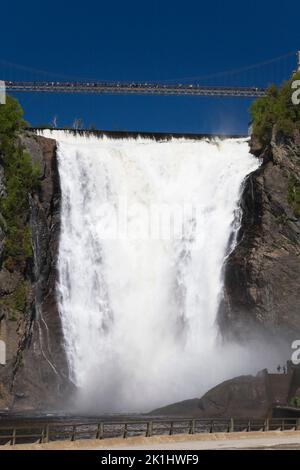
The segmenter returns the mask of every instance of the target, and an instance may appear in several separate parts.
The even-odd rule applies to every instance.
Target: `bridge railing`
[[[65,440],[74,441],[80,439],[102,439],[116,437],[126,438],[134,436],[143,436],[148,437],[162,435],[189,434],[204,433],[261,432],[265,432],[277,430],[283,431],[290,430],[300,430],[300,419],[295,418],[253,419],[231,419],[154,419],[148,420],[126,421],[75,422],[69,423],[56,422],[24,424],[15,424],[10,426],[0,425],[0,445],[14,445],[20,443],[47,443],[52,441]]]

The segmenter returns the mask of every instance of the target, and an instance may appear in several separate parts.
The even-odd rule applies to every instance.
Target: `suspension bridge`
[[[10,92],[23,93],[35,92],[42,93],[74,93],[97,94],[116,94],[139,95],[174,95],[197,96],[236,97],[256,98],[266,96],[267,86],[237,86],[203,85],[195,81],[189,83],[171,82],[167,83],[163,82],[121,82],[99,81],[90,80],[88,81],[65,80],[61,81],[53,80],[1,80],[5,85],[6,90]],[[295,52],[258,64],[248,66],[238,70],[224,72],[201,78],[202,80],[212,78],[223,78],[234,74],[246,72],[257,69],[258,70],[267,65],[279,63],[277,62],[296,53]],[[295,70],[300,70],[300,50],[297,53],[297,61]],[[21,69],[32,70],[25,67],[21,67]]]
[[[127,83],[84,82],[16,82],[10,81],[5,83],[6,89],[12,92],[35,92],[58,93],[78,93],[109,94],[164,95],[212,96],[216,96],[223,97],[227,96],[238,97],[261,97],[266,95],[266,89],[257,87],[223,87],[203,86],[196,84],[190,84],[186,85],[182,84],[142,83],[137,83],[133,82]]]

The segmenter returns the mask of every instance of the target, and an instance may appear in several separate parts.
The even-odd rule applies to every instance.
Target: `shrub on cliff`
[[[3,260],[5,265],[9,270],[13,270],[17,268],[24,270],[26,266],[26,262],[31,256],[31,239],[29,225],[29,193],[36,189],[39,183],[39,168],[33,164],[30,155],[24,151],[17,138],[19,132],[25,128],[26,124],[23,118],[23,112],[18,102],[11,97],[7,97],[7,103],[4,105],[0,105],[0,163],[4,169],[4,179],[6,194],[0,201],[0,212],[5,221],[5,237],[3,255]]]
[[[26,126],[26,122],[23,119],[23,112],[21,107],[17,101],[11,97],[7,95],[6,104],[0,106],[0,135],[1,139],[6,136],[9,138],[13,137],[15,134]]]
[[[269,144],[272,136],[272,130],[275,124],[278,131],[281,132],[287,136],[292,136],[295,129],[300,129],[300,105],[294,105],[292,102],[292,95],[295,90],[292,89],[292,81],[300,79],[300,72],[296,72],[291,79],[283,83],[283,84],[279,89],[274,85],[270,86],[267,91],[267,96],[260,98],[253,102],[250,108],[250,113],[252,118],[253,130],[253,135],[258,138],[263,145]]]

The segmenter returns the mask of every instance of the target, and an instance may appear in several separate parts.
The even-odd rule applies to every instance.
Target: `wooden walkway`
[[[92,439],[101,440],[106,438],[121,437],[125,439],[129,437],[140,436],[148,437],[157,436],[187,434],[191,435],[196,434],[201,434],[245,432],[264,432],[280,430],[281,431],[296,431],[300,430],[300,419],[291,418],[281,419],[238,419],[231,418],[229,419],[163,419],[116,421],[86,422],[65,423],[59,422],[53,422],[27,423],[26,425],[18,424],[7,426],[0,424],[0,444],[4,445],[8,444],[12,445],[24,443],[32,443],[36,442],[45,443],[65,440],[74,441],[78,439]]]

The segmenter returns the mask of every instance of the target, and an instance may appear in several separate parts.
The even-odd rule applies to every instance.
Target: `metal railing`
[[[67,440],[74,441],[78,439],[97,439],[101,440],[107,438],[120,437],[125,439],[132,436],[143,436],[148,437],[162,435],[189,434],[204,433],[215,433],[252,432],[256,431],[265,432],[277,430],[283,431],[288,430],[300,430],[300,419],[293,418],[254,419],[181,419],[159,420],[161,419],[130,421],[114,421],[63,423],[52,422],[50,423],[36,423],[23,425],[19,424],[8,426],[0,425],[0,445],[8,444],[13,445],[20,443],[31,443],[35,442],[44,443],[61,440]]]

